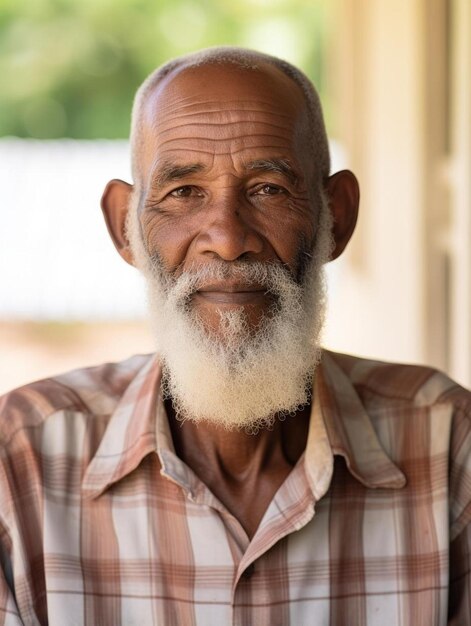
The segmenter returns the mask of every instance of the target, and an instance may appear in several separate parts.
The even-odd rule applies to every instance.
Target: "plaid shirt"
[[[23,387],[1,400],[0,531],[0,624],[112,626],[149,625],[180,626],[321,626],[429,626],[471,624],[470,562],[471,534],[471,395],[439,373],[427,368],[379,363],[325,352],[315,378],[314,398],[307,449],[273,499],[251,542],[239,523],[175,454],[159,389],[159,367],[154,357],[135,357],[122,363],[77,371]]]

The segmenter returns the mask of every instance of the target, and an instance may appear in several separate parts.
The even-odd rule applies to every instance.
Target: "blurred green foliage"
[[[222,44],[246,46],[280,56],[300,66],[314,82],[324,96],[323,55],[327,26],[326,3],[319,0],[0,0],[0,135],[43,138],[69,137],[76,138],[122,138],[128,136],[130,111],[135,90],[150,71],[169,58],[203,47]]]

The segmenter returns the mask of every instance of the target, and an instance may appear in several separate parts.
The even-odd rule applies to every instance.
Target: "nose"
[[[246,207],[234,200],[227,199],[213,205],[200,229],[196,244],[196,252],[206,255],[211,254],[227,261],[233,261],[245,255],[258,255],[262,253],[264,246],[262,235],[256,230],[250,216],[250,208],[253,212],[253,207]]]

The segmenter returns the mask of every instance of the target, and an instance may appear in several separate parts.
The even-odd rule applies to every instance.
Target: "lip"
[[[194,298],[203,300],[208,303],[234,305],[255,304],[266,302],[267,294],[266,289],[256,285],[245,285],[238,283],[226,283],[222,284],[214,284],[206,285],[194,293]]]
[[[198,290],[198,292],[225,292],[229,293],[246,292],[266,292],[266,288],[260,284],[252,283],[249,284],[238,281],[223,281],[219,282],[208,283],[201,286]]]

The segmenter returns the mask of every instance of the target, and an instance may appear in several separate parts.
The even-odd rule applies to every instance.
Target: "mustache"
[[[152,269],[160,280],[168,296],[179,293],[179,299],[188,299],[197,292],[209,284],[221,281],[240,283],[247,285],[255,285],[274,295],[278,295],[280,282],[289,283],[298,286],[298,281],[289,266],[280,262],[271,261],[265,262],[245,260],[231,261],[226,261],[219,259],[214,259],[209,264],[191,266],[183,271],[178,268],[172,271],[167,270],[158,256],[154,255],[151,259]]]

